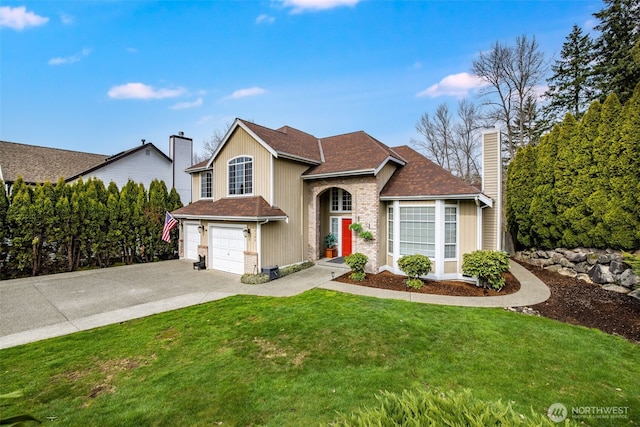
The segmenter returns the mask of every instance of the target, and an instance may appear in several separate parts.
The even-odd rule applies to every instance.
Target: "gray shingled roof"
[[[0,141],[0,168],[3,180],[8,183],[13,182],[20,176],[28,183],[37,183],[47,181],[55,183],[60,177],[66,178],[77,175],[103,162],[111,156],[106,155],[43,147],[10,142]]]

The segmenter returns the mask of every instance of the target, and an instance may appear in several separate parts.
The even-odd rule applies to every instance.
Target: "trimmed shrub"
[[[290,265],[282,268],[280,270],[280,277],[284,277],[291,274],[298,272],[311,267],[315,265],[313,262],[309,261],[305,261],[305,262],[297,264]]]
[[[345,257],[345,263],[351,268],[352,272],[349,277],[353,280],[357,281],[361,281],[365,279],[366,275],[364,270],[365,266],[368,261],[368,257],[361,253],[354,253]]]
[[[405,391],[399,395],[388,391],[376,396],[379,403],[378,407],[360,409],[356,412],[349,415],[340,414],[339,418],[333,422],[331,426],[464,426],[578,426],[568,419],[561,423],[555,423],[544,414],[536,413],[532,408],[529,416],[515,412],[510,403],[504,403],[500,400],[491,402],[482,401],[472,395],[471,391],[467,389],[459,393],[452,392],[444,393],[428,390]]]
[[[465,276],[477,277],[480,286],[500,290],[504,287],[504,277],[501,275],[509,269],[509,257],[506,253],[499,251],[486,251],[479,250],[469,253],[463,254],[463,260],[462,269]]]
[[[261,284],[269,282],[269,274],[260,273],[258,274],[243,274],[240,279],[241,283],[248,284]]]
[[[420,254],[406,255],[398,259],[398,267],[409,277],[405,282],[408,287],[419,289],[424,286],[424,282],[419,278],[428,274],[432,267],[429,257]]]

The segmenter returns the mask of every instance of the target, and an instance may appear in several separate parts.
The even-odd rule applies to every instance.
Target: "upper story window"
[[[212,198],[212,171],[205,171],[200,173],[200,198]]]
[[[228,162],[228,195],[249,195],[253,193],[253,188],[252,184],[253,180],[253,158],[247,156],[237,157]]]
[[[345,190],[338,188],[333,187],[331,195],[331,212],[352,211],[352,201],[351,194]]]

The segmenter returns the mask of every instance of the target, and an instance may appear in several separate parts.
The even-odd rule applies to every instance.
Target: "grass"
[[[26,397],[2,403],[2,417],[28,413],[42,420],[53,416],[59,425],[135,426],[140,425],[271,425],[326,425],[336,418],[336,412],[348,413],[359,407],[376,403],[374,395],[381,390],[397,392],[412,388],[430,388],[459,391],[468,387],[478,399],[515,401],[514,408],[527,415],[530,406],[543,414],[552,403],[563,402],[567,407],[604,406],[629,407],[627,420],[586,420],[588,425],[631,425],[640,423],[640,350],[637,344],[601,332],[497,309],[478,309],[427,305],[362,297],[315,289],[290,299],[240,296],[0,351],[1,393],[22,389]]]

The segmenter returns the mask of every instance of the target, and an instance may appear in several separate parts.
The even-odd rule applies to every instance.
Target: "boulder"
[[[551,264],[553,265],[546,266],[545,269],[554,272],[558,272],[560,271],[562,267],[560,265],[556,264]]]
[[[571,251],[567,251],[565,254],[565,258],[569,261],[575,264],[581,263],[586,261],[587,257],[586,253],[575,252]]]
[[[584,261],[575,265],[574,268],[578,273],[587,273],[592,266],[590,265],[585,261]]]
[[[567,268],[571,268],[575,267],[575,264],[571,262],[567,259],[563,257],[560,261],[559,264],[563,267]]]
[[[611,255],[609,254],[601,254],[598,256],[597,263],[600,264],[609,264],[611,260]]]
[[[615,292],[623,294],[627,294],[631,291],[629,289],[625,287],[612,284],[607,284],[609,285],[604,285],[602,288],[606,290]]]
[[[640,289],[633,291],[627,294],[627,295],[637,299],[640,300]]]
[[[630,289],[634,289],[634,288],[639,282],[639,278],[634,273],[632,269],[626,269],[619,277],[619,283],[620,285]]]
[[[575,270],[568,268],[562,267],[564,268],[560,268],[557,272],[561,275],[570,277],[574,278],[578,275]]]
[[[594,284],[594,283],[590,278],[588,274],[584,273],[580,273],[578,274],[577,274],[576,278],[589,284]]]
[[[555,252],[553,252],[550,258],[553,264],[561,264],[562,260],[564,260],[565,259],[563,254]]]
[[[610,263],[610,270],[612,274],[620,274],[624,272],[626,270],[630,268],[631,267],[627,264],[619,260],[613,259]]]
[[[548,259],[533,258],[533,259],[528,260],[529,264],[540,267],[545,267],[549,265],[550,265],[550,260]]]
[[[586,255],[586,260],[588,264],[593,265],[597,264],[598,262],[599,254],[595,253],[589,253],[587,254]]]
[[[609,271],[609,267],[601,264],[596,264],[589,270],[588,275],[593,282],[600,284],[614,283],[615,282],[613,274]]]
[[[550,257],[547,252],[542,250],[537,250],[539,251],[535,251],[532,255],[537,258],[542,258],[546,259]]]

